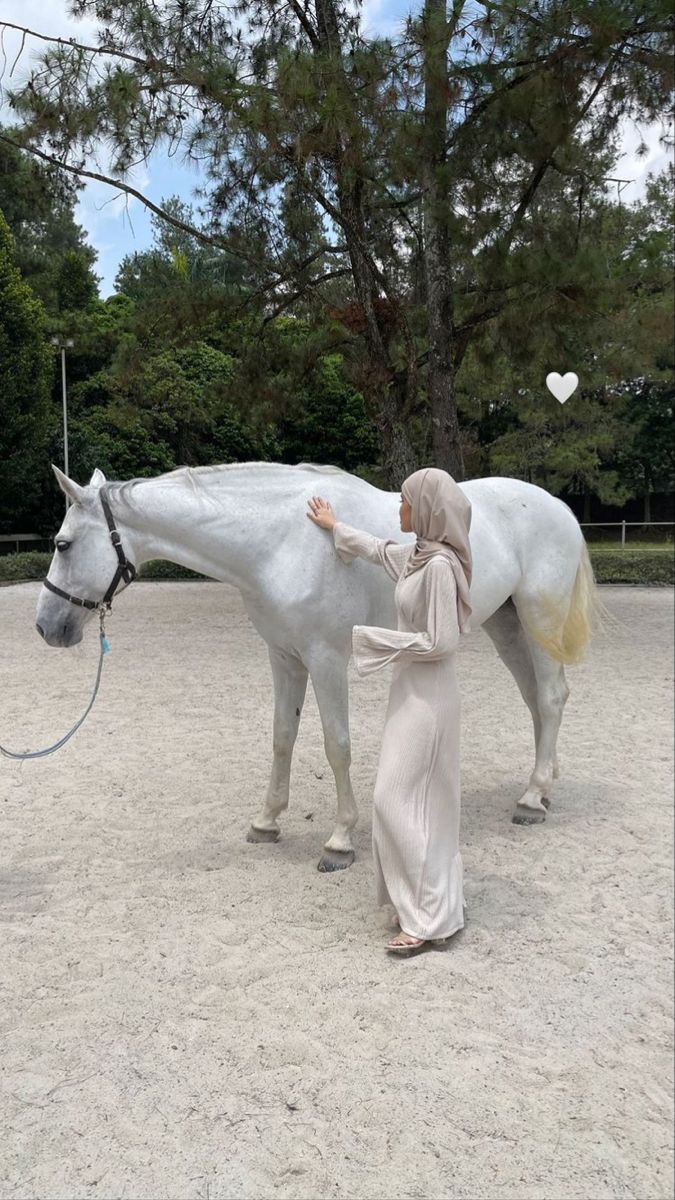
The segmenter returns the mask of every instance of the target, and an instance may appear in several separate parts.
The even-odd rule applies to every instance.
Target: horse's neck
[[[165,559],[245,590],[254,584],[259,550],[257,543],[264,534],[259,517],[260,505],[249,505],[242,478],[228,480],[224,477],[209,488],[193,487],[188,480],[179,484],[158,478],[140,481],[131,489],[122,493],[116,504],[119,522],[130,530],[131,557],[137,565],[152,559]]]

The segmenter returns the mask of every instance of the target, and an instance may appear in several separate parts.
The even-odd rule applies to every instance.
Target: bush
[[[0,582],[22,582],[42,580],[47,574],[52,557],[52,553],[33,551],[16,553],[0,556]],[[162,580],[203,579],[208,578],[165,560],[155,560],[146,563],[140,568],[139,577],[145,580]]]
[[[52,557],[52,553],[35,551],[29,551],[4,555],[0,557],[0,582],[21,582],[43,579],[47,574]]]
[[[675,584],[675,563],[672,555],[662,551],[636,550],[602,550],[595,552],[591,549],[589,553],[597,583],[634,584],[654,586]]]
[[[674,585],[675,581],[675,563],[672,555],[659,551],[613,551],[603,550],[596,552],[590,550],[590,556],[597,583],[634,584],[646,586]],[[43,579],[47,573],[52,556],[48,553],[33,551],[0,556],[0,582],[19,582]],[[145,580],[163,580],[202,579],[206,577],[164,560],[154,560],[143,565],[138,578]]]
[[[203,580],[207,577],[165,560],[152,560],[142,565],[138,577],[144,580],[181,580],[186,579]]]

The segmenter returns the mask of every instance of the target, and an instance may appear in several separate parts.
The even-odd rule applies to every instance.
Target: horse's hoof
[[[512,817],[512,823],[519,825],[531,825],[543,823],[546,818],[546,809],[535,809],[520,805],[517,805]]]
[[[324,873],[337,871],[345,869],[351,866],[355,860],[355,854],[353,850],[343,852],[325,849],[318,864],[318,871]]]
[[[278,830],[265,830],[256,828],[252,824],[246,836],[247,843],[277,843],[281,834]]]

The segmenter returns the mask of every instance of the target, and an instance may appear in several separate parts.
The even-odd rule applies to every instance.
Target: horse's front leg
[[[334,775],[337,793],[336,823],[319,862],[318,869],[323,872],[343,869],[353,864],[354,856],[351,834],[358,820],[358,813],[350,778],[351,752],[349,729],[347,660],[336,652],[310,663],[310,672],[323,727],[325,752]]]
[[[308,670],[299,658],[269,645],[268,650],[272,669],[275,697],[273,731],[273,765],[264,806],[261,814],[252,824],[247,835],[248,842],[277,842],[280,832],[278,817],[288,806],[292,756],[307,688]]]

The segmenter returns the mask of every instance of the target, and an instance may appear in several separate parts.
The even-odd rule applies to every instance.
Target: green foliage
[[[310,378],[296,394],[294,409],[278,422],[278,435],[282,450],[282,461],[289,462],[309,461],[338,465],[350,471],[362,464],[373,462],[377,459],[378,445],[377,429],[367,413],[363,396],[351,387],[345,377],[342,357],[336,354],[322,356],[317,362]]]
[[[674,420],[675,386],[672,381],[641,378],[626,386],[622,421],[614,460],[617,472],[629,495],[648,498],[653,493],[672,493],[675,488],[675,440],[673,436]],[[648,508],[644,519],[649,519]]]
[[[98,298],[96,279],[92,273],[89,257],[85,251],[78,249],[65,252],[55,271],[55,289],[58,308],[60,312],[70,312],[90,308]]]
[[[20,189],[0,180],[21,233],[21,260],[39,279],[58,331],[76,342],[68,358],[74,473],[84,478],[96,459],[114,475],[153,473],[180,463],[275,457],[336,462],[391,487],[391,464],[384,443],[393,428],[406,440],[414,461],[430,461],[441,422],[431,422],[432,297],[445,287],[443,310],[452,367],[445,389],[449,414],[457,401],[467,474],[516,473],[556,492],[583,492],[609,502],[672,488],[672,462],[664,436],[672,405],[672,172],[650,182],[646,203],[627,208],[610,202],[606,181],[616,174],[617,130],[625,114],[649,121],[669,105],[672,36],[666,0],[641,4],[638,23],[626,0],[539,5],[535,20],[527,7],[488,4],[474,23],[459,18],[460,7],[428,0],[394,39],[364,38],[356,9],[340,0],[318,0],[313,6],[251,0],[248,4],[212,5],[211,0],[75,0],[73,12],[105,20],[101,46],[52,45],[12,102],[23,123],[21,138],[76,163],[104,141],[112,156],[113,175],[146,157],[160,141],[199,159],[207,176],[199,215],[175,197],[163,203],[167,221],[156,220],[154,247],[124,260],[116,280],[120,295],[103,305],[94,295],[82,234],[72,220],[72,185],[49,197],[50,168],[31,168],[23,155],[12,160],[23,175]],[[580,389],[563,408],[550,396],[543,383],[549,370],[577,370]],[[430,105],[440,106],[442,154],[431,156],[429,65],[437,74]],[[429,216],[446,229],[448,254],[429,252]],[[55,263],[48,267],[41,226],[51,229]],[[37,219],[21,207],[21,189],[31,198]]]
[[[49,398],[52,373],[52,356],[45,337],[45,320],[42,305],[22,279],[14,263],[13,242],[7,223],[0,212],[0,371],[2,410],[0,425],[0,460],[3,464],[2,483],[0,490],[0,531],[13,533],[17,514],[32,510],[40,496],[42,457],[50,432]]]
[[[47,552],[32,551],[7,554],[0,556],[0,582],[10,583],[42,580],[46,575],[53,555]]]
[[[673,586],[675,582],[675,561],[672,554],[660,552],[620,550],[610,551],[604,550],[596,553],[591,550],[590,556],[596,582],[603,584],[634,584],[646,586]]]
[[[534,304],[526,304],[500,315],[468,349],[459,379],[459,405],[468,435],[475,436],[477,451],[470,460],[473,474],[506,474],[528,479],[557,494],[565,492],[597,496],[603,503],[620,505],[633,497],[672,491],[674,483],[672,440],[668,433],[673,401],[672,280],[673,254],[669,239],[662,237],[672,217],[672,169],[648,183],[646,201],[621,211],[601,198],[587,207],[578,246],[604,265],[604,282],[595,282],[592,298],[580,277],[562,283],[560,302],[570,310],[565,322],[540,319]],[[544,384],[550,370],[577,372],[581,384],[564,406],[555,401]],[[555,229],[556,209],[550,215]]]
[[[84,231],[74,221],[73,210],[80,188],[70,176],[19,151],[5,141],[0,140],[0,208],[15,239],[15,262],[23,277],[50,314],[69,308],[79,308],[86,297],[95,296],[97,281],[92,269],[96,254],[86,243]],[[0,127],[0,132],[14,138],[21,132],[16,129]]]
[[[142,565],[138,575],[140,579],[158,581],[191,580],[203,580],[207,577],[183,567],[165,560],[152,560]]]

